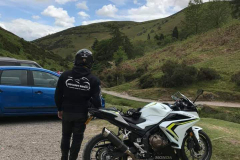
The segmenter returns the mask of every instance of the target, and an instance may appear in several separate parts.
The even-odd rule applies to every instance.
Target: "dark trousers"
[[[63,113],[62,126],[62,133],[61,148],[62,156],[61,160],[76,160],[78,156],[83,138],[85,129],[86,127],[85,123],[87,119],[86,117],[82,118],[75,113]],[[72,140],[71,147],[70,146],[70,142],[72,136]],[[69,152],[70,150],[70,154],[69,156]]]

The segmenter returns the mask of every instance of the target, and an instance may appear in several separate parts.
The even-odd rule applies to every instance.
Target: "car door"
[[[58,78],[58,76],[52,74],[47,72],[35,70],[32,70],[33,83],[32,87],[33,91],[33,111],[36,112],[57,112],[57,108],[55,104],[54,98],[55,90],[57,84]]]
[[[0,105],[1,109],[4,114],[14,114],[18,113],[20,114],[24,113],[29,112],[31,111],[32,101],[32,87],[28,85],[28,71],[26,70],[21,70],[15,69],[17,70],[2,70],[0,73]]]

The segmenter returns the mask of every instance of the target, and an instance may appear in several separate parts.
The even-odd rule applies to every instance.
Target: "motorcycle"
[[[207,134],[203,131],[201,127],[195,126],[193,125],[200,120],[198,113],[197,107],[195,103],[199,96],[203,94],[203,90],[198,90],[196,98],[193,102],[185,96],[179,92],[171,96],[175,102],[174,104],[153,102],[137,110],[131,109],[125,113],[116,109],[95,109],[93,108],[89,109],[89,113],[94,117],[105,120],[118,127],[118,131],[116,134],[106,128],[103,128],[102,133],[97,135],[90,140],[86,145],[83,152],[83,160],[132,160],[144,160],[167,159],[179,160],[180,159],[186,160],[191,159],[206,160],[210,160],[212,153],[212,146],[211,141]]]

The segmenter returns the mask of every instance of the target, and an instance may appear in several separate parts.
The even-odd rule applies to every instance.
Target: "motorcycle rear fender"
[[[195,136],[199,143],[199,131],[203,129],[202,128],[197,126],[192,126],[192,130]]]

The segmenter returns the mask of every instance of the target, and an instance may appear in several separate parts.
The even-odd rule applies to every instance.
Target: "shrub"
[[[52,71],[57,71],[56,68],[53,67],[49,69]]]
[[[197,75],[198,80],[204,81],[205,80],[215,80],[220,78],[220,76],[216,70],[209,68],[200,68],[199,72],[198,73],[198,77]]]
[[[124,82],[128,82],[133,80],[137,78],[138,77],[136,73],[136,68],[128,64],[123,64],[119,67],[117,67],[117,69],[122,75],[124,79]]]
[[[172,61],[168,61],[162,66],[162,70],[164,74],[160,79],[160,82],[161,86],[166,87],[178,87],[187,85],[191,84],[195,81],[197,74],[197,70],[196,68],[192,66],[188,66],[184,64],[180,64],[176,62]]]
[[[139,81],[139,85],[142,89],[154,87],[155,83],[155,79],[154,79],[152,74],[149,74],[141,76],[140,80]]]
[[[233,82],[235,82],[239,87],[240,85],[240,71],[236,73],[237,74],[232,75],[231,80]]]

